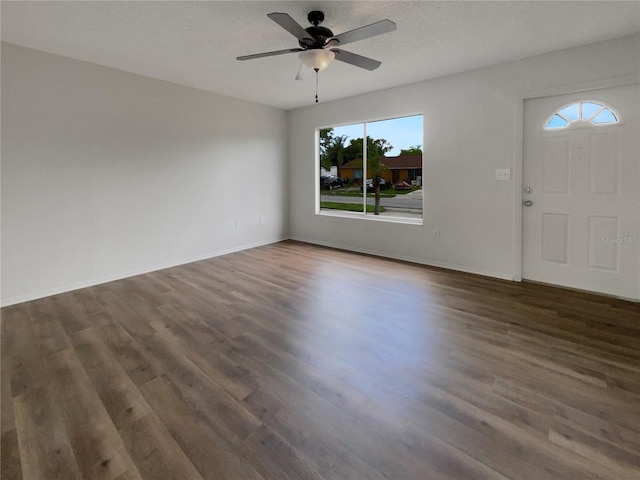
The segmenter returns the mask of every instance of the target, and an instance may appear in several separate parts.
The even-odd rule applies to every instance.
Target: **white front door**
[[[582,93],[526,100],[524,110],[523,227],[523,278],[536,281],[603,293],[630,299],[640,299],[640,93],[638,85],[596,90]]]

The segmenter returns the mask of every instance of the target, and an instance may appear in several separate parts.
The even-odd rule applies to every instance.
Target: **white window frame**
[[[584,128],[584,127],[591,128],[609,127],[622,124],[622,120],[619,113],[615,109],[604,102],[598,100],[586,99],[581,99],[564,105],[557,109],[548,117],[544,123],[544,131],[564,131],[565,129]],[[589,119],[582,119],[582,103],[591,103],[601,105],[601,108],[594,113]],[[615,122],[599,123],[594,123],[592,120],[604,110],[609,110],[617,120]],[[559,112],[573,105],[578,105],[578,119],[574,120],[571,120]],[[556,115],[563,119],[567,122],[567,125],[554,127],[548,127],[547,125]]]
[[[418,112],[370,120],[356,121],[346,123],[329,125],[315,128],[315,135],[315,214],[320,216],[352,219],[368,221],[373,221],[398,224],[417,225],[424,225],[424,214],[425,210],[424,205],[425,198],[424,193],[424,112]],[[367,124],[381,121],[398,119],[408,117],[418,116],[422,116],[423,121],[422,142],[423,156],[422,161],[423,181],[422,218],[408,217],[398,217],[387,215],[375,215],[366,213],[367,194],[364,190],[362,199],[363,205],[363,212],[353,212],[341,210],[321,209],[320,168],[320,131],[327,128],[336,128],[344,126],[356,125],[363,124],[363,161],[362,174],[363,184],[366,184],[367,174],[367,164],[366,160],[367,156]]]

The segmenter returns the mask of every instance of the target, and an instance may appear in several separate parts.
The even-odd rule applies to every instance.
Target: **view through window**
[[[406,117],[326,128],[319,131],[319,155],[320,211],[325,212],[368,215],[374,215],[390,221],[402,219],[423,219],[423,118],[421,114]]]

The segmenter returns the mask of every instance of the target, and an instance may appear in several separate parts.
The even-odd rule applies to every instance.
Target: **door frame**
[[[522,282],[523,242],[523,179],[524,157],[524,107],[525,101],[539,98],[569,94],[588,92],[605,88],[611,88],[628,86],[640,84],[640,73],[627,75],[585,82],[549,87],[543,89],[521,92],[515,95],[515,124],[514,155],[512,179],[513,183],[513,203],[514,207],[513,214],[513,281]]]

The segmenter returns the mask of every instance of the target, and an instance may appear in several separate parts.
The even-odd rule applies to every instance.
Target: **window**
[[[565,128],[571,126],[599,125],[620,123],[618,117],[611,108],[600,103],[585,101],[570,104],[557,111],[547,122],[545,128],[548,129],[554,129]]]
[[[318,213],[323,214],[366,218],[403,223],[422,223],[423,213],[423,115],[405,117],[319,129],[317,151],[319,160],[318,177]]]

